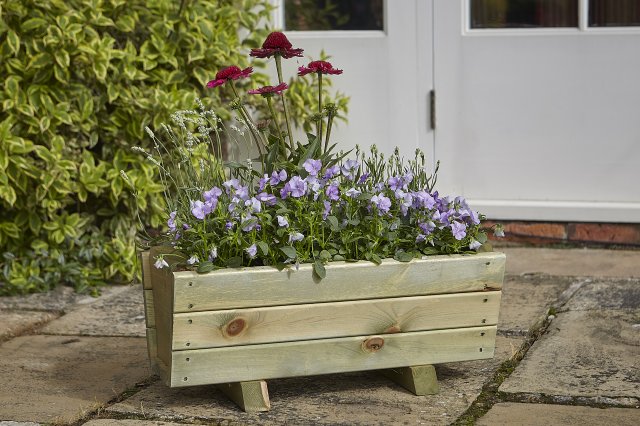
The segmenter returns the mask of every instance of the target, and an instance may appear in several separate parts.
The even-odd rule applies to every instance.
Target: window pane
[[[310,31],[325,30],[383,30],[383,0],[284,0],[285,16],[285,29],[290,30]]]
[[[529,28],[552,27],[578,27],[578,0],[470,0],[471,18],[470,26],[472,29],[479,28]]]
[[[596,27],[633,26],[640,26],[640,0],[589,0],[589,26]]]

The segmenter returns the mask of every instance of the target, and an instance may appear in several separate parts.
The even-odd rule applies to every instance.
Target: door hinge
[[[429,117],[430,129],[435,130],[436,128],[436,97],[435,90],[430,90],[429,95]]]

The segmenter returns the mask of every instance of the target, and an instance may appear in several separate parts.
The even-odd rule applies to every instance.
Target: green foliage
[[[105,281],[130,281],[135,273],[135,201],[126,194],[119,170],[125,170],[135,189],[142,222],[157,228],[163,222],[164,198],[153,166],[131,150],[132,145],[146,146],[151,142],[143,132],[146,124],[158,128],[173,111],[192,106],[198,96],[208,105],[221,103],[220,92],[207,90],[203,87],[221,67],[231,64],[246,67],[248,49],[257,46],[267,33],[257,25],[269,18],[270,8],[268,0],[220,0],[215,2],[162,0],[149,1],[135,0],[4,0],[0,9],[0,170],[0,295],[48,290],[60,282],[73,285],[79,290],[92,290]]]

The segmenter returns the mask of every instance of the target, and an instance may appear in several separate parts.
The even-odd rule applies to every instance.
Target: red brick
[[[632,244],[636,245],[640,244],[640,225],[634,224],[609,224],[587,223],[571,223],[568,228],[569,233],[568,240],[576,242],[590,242],[605,243]]]
[[[490,234],[490,239],[505,242],[520,242],[536,244],[545,244],[566,241],[567,237],[566,223],[542,222],[503,221],[495,221],[489,220],[484,222],[486,227],[491,227],[497,223],[501,223],[505,231],[505,238],[495,238]]]

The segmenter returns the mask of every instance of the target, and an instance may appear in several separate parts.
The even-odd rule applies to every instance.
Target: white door
[[[429,157],[433,152],[433,132],[428,127],[428,93],[433,88],[432,59],[432,1],[416,0],[345,0],[326,2],[342,9],[342,15],[350,15],[343,10],[350,10],[353,23],[343,26],[351,29],[299,31],[295,29],[305,25],[314,28],[313,24],[332,25],[322,15],[323,11],[314,9],[319,2],[312,0],[279,0],[274,27],[283,29],[294,47],[303,48],[305,57],[283,61],[285,75],[295,75],[298,66],[307,64],[310,57],[317,61],[323,49],[334,66],[345,71],[342,75],[332,76],[334,88],[350,97],[348,119],[348,125],[339,123],[332,139],[343,149],[348,150],[358,144],[364,149],[375,143],[382,152],[391,153],[397,145],[405,157],[413,156],[416,148],[421,148]],[[287,8],[295,8],[294,16],[304,24],[285,20]]]
[[[580,0],[530,1],[533,13],[511,14],[517,28],[493,28],[507,25],[509,4],[520,3],[501,0],[469,0],[446,0],[434,0],[434,51],[437,122],[434,153],[442,161],[439,185],[444,191],[464,194],[477,209],[496,219],[557,220],[613,222],[640,222],[640,13],[637,0]]]

